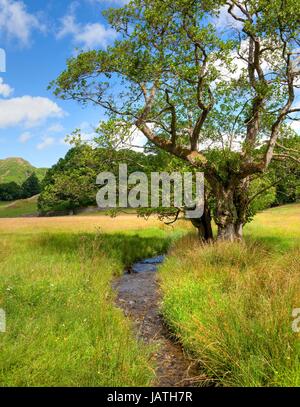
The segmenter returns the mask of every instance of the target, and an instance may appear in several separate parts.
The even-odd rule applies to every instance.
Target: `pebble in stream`
[[[117,304],[134,323],[136,327],[138,338],[150,344],[158,344],[158,352],[154,355],[157,367],[156,374],[157,378],[154,385],[161,387],[189,387],[193,386],[202,379],[197,371],[195,362],[191,361],[184,353],[180,345],[174,342],[170,337],[169,331],[165,326],[159,312],[160,296],[158,288],[158,278],[156,273],[158,265],[162,263],[164,257],[160,256],[152,259],[147,259],[141,262],[134,264],[131,269],[132,274],[125,274],[113,284],[113,288],[117,290],[118,294],[117,299]]]

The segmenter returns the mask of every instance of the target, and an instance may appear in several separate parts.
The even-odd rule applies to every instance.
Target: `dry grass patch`
[[[0,233],[24,233],[57,232],[61,231],[72,232],[95,232],[96,230],[100,230],[104,232],[108,232],[137,230],[158,227],[163,227],[163,225],[158,219],[154,217],[148,220],[148,221],[135,215],[121,215],[114,218],[107,216],[71,216],[61,217],[39,218],[16,218],[0,219]]]

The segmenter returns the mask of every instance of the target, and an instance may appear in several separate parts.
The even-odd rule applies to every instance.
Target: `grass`
[[[160,275],[163,298],[162,310],[168,324],[183,344],[198,360],[208,380],[224,386],[300,386],[300,335],[292,331],[292,308],[300,308],[300,267],[298,261],[300,253],[300,205],[290,205],[261,212],[245,229],[246,243],[224,244],[201,246],[193,233],[186,235],[187,226],[183,223],[176,228],[165,227],[154,217],[147,221],[132,215],[121,215],[116,218],[89,215],[72,217],[0,219],[0,308],[5,309],[7,316],[7,332],[0,335],[0,386],[150,386],[154,380],[153,349],[135,340],[130,323],[114,305],[114,293],[111,288],[111,282],[126,266],[139,259],[163,253],[171,246],[168,258],[160,270]]]
[[[37,217],[38,213],[37,200],[38,202],[38,196],[34,196],[34,197],[26,199],[22,199],[8,202],[0,201],[0,218],[7,218],[30,217]],[[95,217],[108,217],[109,214],[108,211],[98,210],[95,208],[87,208],[86,212],[85,210],[74,216],[79,218],[88,217],[86,218]],[[130,208],[124,210],[118,217],[123,216],[123,212],[126,215],[136,215],[136,210]],[[59,216],[60,219],[65,217]]]
[[[208,379],[224,386],[300,386],[300,335],[292,331],[292,308],[300,308],[300,266],[298,261],[300,254],[300,205],[292,205],[284,207],[272,209],[258,215],[253,223],[246,228],[246,242],[233,244],[222,243],[200,247],[195,236],[188,236],[174,246],[160,271],[162,291],[164,295],[163,312],[168,323],[182,343],[198,360]]]
[[[51,219],[51,223],[43,226],[44,219],[28,219],[24,228],[23,219],[10,220],[6,219],[1,220],[0,260],[1,264],[0,297],[0,307],[5,310],[7,317],[7,332],[0,334],[0,386],[145,386],[151,384],[154,376],[154,368],[151,356],[152,350],[136,340],[130,324],[121,311],[114,306],[114,294],[111,288],[111,280],[121,273],[125,266],[138,259],[164,253],[179,232],[168,234],[163,230],[148,223],[148,228],[144,225],[136,230],[142,220],[134,219],[119,219],[121,229],[127,221],[128,232],[118,232],[116,226],[113,234],[108,224],[109,219],[98,218],[98,225],[102,223],[102,232],[95,232],[95,225],[82,231],[87,223],[78,221],[63,232],[58,229],[66,227],[61,217],[60,219]],[[36,227],[40,221],[42,226]],[[109,235],[104,229],[110,230]]]
[[[38,211],[37,206],[37,196],[27,199],[18,200],[13,202],[0,202],[0,218],[12,218],[26,216],[33,216],[37,215]]]
[[[162,223],[153,217],[147,221],[142,218],[138,218],[134,215],[121,215],[115,218],[112,218],[108,216],[71,216],[61,217],[39,218],[34,217],[14,218],[6,218],[0,219],[0,234],[34,234],[44,232],[54,233],[55,232],[72,232],[76,233],[101,231],[110,233],[124,231],[129,231],[163,228]]]
[[[96,207],[90,207],[85,209],[84,209],[81,211],[79,210],[78,214],[74,215],[77,216],[107,216],[109,215],[109,211],[107,210],[101,210]],[[118,216],[121,215],[126,214],[124,215],[129,215],[134,214],[132,215],[137,215],[137,210],[133,208],[125,208],[127,209],[123,209],[120,211]]]
[[[292,248],[299,243],[300,235],[300,204],[291,204],[287,205],[269,209],[256,215],[255,220],[245,227],[245,234],[248,239],[252,238],[262,243],[270,248],[275,252],[282,253]]]

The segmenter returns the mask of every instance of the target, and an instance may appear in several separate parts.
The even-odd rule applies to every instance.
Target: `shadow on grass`
[[[79,234],[62,233],[50,234],[43,234],[35,237],[31,240],[30,245],[34,245],[35,250],[42,255],[48,255],[52,253],[56,253],[56,255],[69,256],[79,255],[84,258],[99,257],[107,257],[121,262],[126,267],[139,260],[150,257],[166,253],[175,237],[157,232],[157,234],[153,233],[153,236],[143,236],[143,233],[137,234],[118,233],[112,234],[101,233],[93,234],[89,233]]]

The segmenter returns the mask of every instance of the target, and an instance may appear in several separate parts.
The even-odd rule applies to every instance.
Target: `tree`
[[[278,159],[280,160],[274,160],[271,166],[271,170],[274,174],[274,178],[278,181],[276,185],[276,197],[275,204],[280,205],[284,204],[291,203],[298,201],[300,197],[299,193],[300,181],[300,167],[297,160]],[[289,152],[293,152],[294,156],[298,155],[299,159],[300,143],[300,137],[297,135],[292,135],[289,137],[282,141],[281,149],[283,153]]]
[[[11,183],[0,184],[0,201],[11,201],[19,199],[22,197],[22,189],[18,184],[14,182],[9,182]]]
[[[32,173],[23,183],[21,187],[22,191],[22,197],[25,198],[29,198],[33,196],[38,195],[41,191],[41,187],[40,182],[36,174],[34,173]]]
[[[72,143],[76,145],[69,150],[64,158],[59,160],[58,163],[48,170],[42,184],[43,190],[38,201],[38,207],[41,214],[47,214],[53,212],[73,212],[81,208],[92,206],[96,206],[96,196],[99,187],[96,184],[96,179],[98,174],[103,171],[108,171],[118,176],[118,163],[125,161],[128,165],[129,170],[133,172],[141,169],[144,165],[145,155],[131,151],[117,151],[101,147],[96,148],[79,141],[80,135],[76,131],[76,140]]]
[[[110,9],[107,13],[108,22],[119,32],[119,39],[106,50],[83,52],[67,61],[67,68],[52,84],[55,94],[65,99],[74,99],[85,104],[92,103],[106,110],[110,119],[124,125],[124,132],[136,127],[157,147],[183,160],[196,169],[205,172],[206,179],[215,201],[213,216],[218,228],[218,238],[232,240],[242,237],[243,226],[249,219],[249,209],[251,202],[251,183],[267,171],[273,159],[300,161],[295,151],[283,149],[283,141],[286,136],[287,123],[295,119],[300,109],[295,105],[299,76],[299,27],[300,13],[297,0],[202,0],[131,0],[128,5],[120,9]],[[230,25],[222,28],[220,23],[230,19]]]
[[[58,163],[48,170],[42,184],[42,192],[38,201],[38,206],[39,210],[42,214],[46,214],[50,212],[61,212],[68,211],[68,212],[94,204],[95,204],[96,188],[95,181],[97,174],[103,167],[93,152],[92,148],[86,145],[81,146],[77,146],[69,150],[64,158],[59,160]]]

